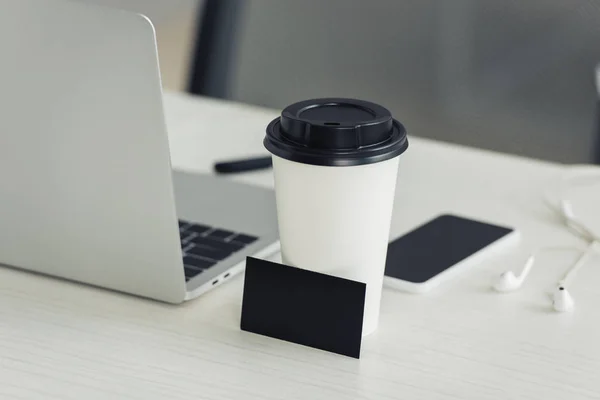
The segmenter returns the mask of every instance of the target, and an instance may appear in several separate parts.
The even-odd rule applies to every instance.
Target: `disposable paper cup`
[[[392,117],[388,110],[373,103],[350,99],[316,99],[293,104],[284,110],[281,117],[273,121],[267,129],[265,145],[273,156],[277,208],[282,257],[284,264],[366,283],[366,293],[363,328],[363,336],[377,329],[382,286],[399,160],[408,145],[405,128]]]

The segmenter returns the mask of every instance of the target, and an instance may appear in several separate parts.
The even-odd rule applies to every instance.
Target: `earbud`
[[[533,265],[534,261],[534,256],[530,256],[525,265],[521,273],[517,276],[511,271],[507,271],[503,273],[497,278],[493,284],[494,289],[499,292],[507,292],[514,291],[520,288],[531,269]]]
[[[553,295],[553,306],[555,311],[560,312],[567,312],[571,311],[574,307],[574,300],[564,286],[559,286],[555,291]]]
[[[513,291],[517,289],[522,285],[523,280],[516,277],[512,271],[506,271],[499,276],[494,283],[493,286],[494,289],[499,292],[508,292]]]

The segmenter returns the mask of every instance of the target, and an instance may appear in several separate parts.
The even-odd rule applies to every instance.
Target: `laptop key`
[[[223,240],[234,235],[235,235],[235,233],[227,230],[221,229],[215,229],[215,230],[209,233],[206,237],[213,238],[219,240]]]
[[[195,255],[219,261],[224,259],[228,257],[232,253],[221,249],[217,249],[209,247],[205,247],[201,245],[196,245],[186,250],[187,254]]]
[[[189,241],[192,237],[197,236],[195,233],[190,233],[187,232],[180,234],[180,240],[183,246],[183,242],[185,242]]]
[[[186,230],[190,232],[194,232],[200,234],[204,233],[212,229],[211,227],[199,224],[193,224],[188,227],[187,228]]]
[[[258,238],[256,237],[244,234],[239,234],[229,239],[232,242],[238,242],[243,243],[247,245],[252,243],[256,241]]]
[[[192,256],[189,255],[185,257],[184,256],[183,261],[184,265],[200,269],[207,269],[216,264],[216,262],[207,260]]]
[[[209,237],[202,237],[198,236],[191,239],[190,243],[204,247],[208,247],[224,251],[231,253],[236,252],[242,249],[245,245],[238,243],[234,243],[215,240]]]

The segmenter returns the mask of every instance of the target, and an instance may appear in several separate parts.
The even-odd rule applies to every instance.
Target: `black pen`
[[[272,160],[271,156],[267,156],[255,158],[229,161],[223,162],[219,162],[215,164],[214,168],[217,173],[225,174],[230,173],[237,173],[253,171],[257,170],[270,168],[272,165]]]

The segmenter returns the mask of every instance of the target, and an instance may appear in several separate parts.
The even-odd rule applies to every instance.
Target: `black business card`
[[[247,331],[356,358],[360,357],[366,285],[362,283],[249,257],[246,263],[246,267],[241,322],[241,329]]]

